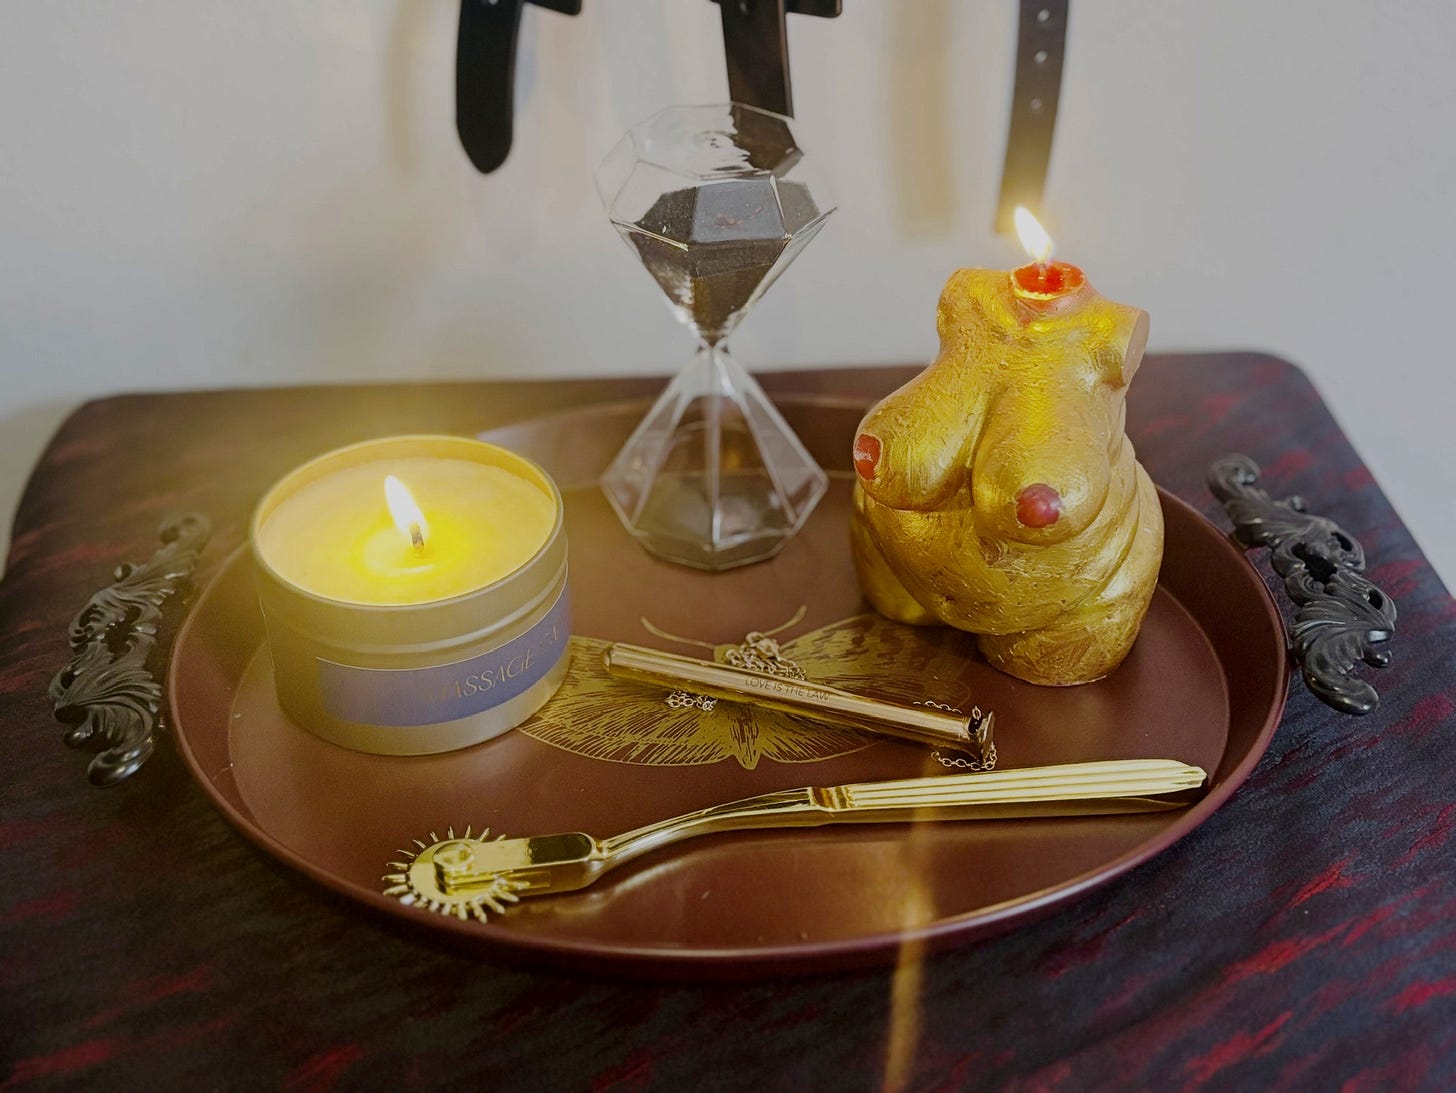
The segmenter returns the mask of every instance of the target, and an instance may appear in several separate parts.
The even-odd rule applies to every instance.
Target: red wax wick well
[[[1013,271],[1011,277],[1018,295],[1038,299],[1050,299],[1072,293],[1083,287],[1086,282],[1085,273],[1078,267],[1065,262],[1030,263]]]

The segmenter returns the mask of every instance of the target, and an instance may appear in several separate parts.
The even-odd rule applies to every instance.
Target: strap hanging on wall
[[[1012,232],[1014,207],[1024,205],[1036,212],[1040,206],[1052,146],[1064,59],[1069,0],[1021,0],[1014,84],[1000,194],[995,227],[998,232]]]
[[[730,100],[788,116],[793,113],[786,26],[787,13],[833,18],[842,14],[841,0],[713,0],[720,5]]]
[[[461,0],[456,63],[456,127],[462,145],[473,165],[483,173],[489,173],[501,165],[509,153],[513,138],[513,112],[517,42],[522,9],[527,2],[569,15],[580,15],[582,0]]]

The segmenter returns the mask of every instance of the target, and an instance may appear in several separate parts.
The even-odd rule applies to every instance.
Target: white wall
[[[483,178],[468,167],[453,135],[454,0],[9,1],[0,16],[0,512],[7,514],[49,431],[73,402],[119,389],[674,370],[690,348],[603,219],[589,171],[623,128],[666,103],[720,100],[726,93],[716,8],[705,0],[589,0],[576,20],[528,8],[523,32],[516,147],[503,170]],[[1447,1],[1081,2],[1073,5],[1068,65],[1045,211],[1062,254],[1083,264],[1101,289],[1153,313],[1153,348],[1261,348],[1287,355],[1309,371],[1448,582],[1456,581],[1456,449],[1451,422],[1456,383],[1449,319],[1456,265],[1455,6]],[[932,305],[944,276],[957,265],[1013,263],[1015,245],[990,233],[1011,80],[1015,0],[847,0],[840,20],[790,19],[800,138],[837,180],[842,210],[734,339],[736,352],[750,366],[919,360],[933,351]]]

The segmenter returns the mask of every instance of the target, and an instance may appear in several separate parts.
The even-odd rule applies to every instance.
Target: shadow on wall
[[[957,216],[955,175],[952,151],[957,146],[952,121],[954,87],[951,76],[953,5],[950,0],[923,0],[897,8],[890,22],[889,55],[891,70],[883,129],[890,134],[894,161],[903,168],[896,171],[895,212],[900,230],[909,239],[938,238],[953,227]]]
[[[0,511],[4,516],[0,529],[0,556],[8,560],[11,533],[17,506],[30,474],[42,451],[61,423],[78,404],[71,401],[49,400],[16,408],[0,419],[0,499]]]
[[[261,286],[260,316],[267,320],[259,351],[282,345],[307,365],[310,379],[329,382],[391,378],[403,367],[429,375],[471,375],[474,360],[509,359],[516,346],[497,344],[491,314],[508,318],[506,297],[485,297],[492,278],[505,279],[517,258],[529,267],[558,244],[551,234],[562,222],[509,213],[506,203],[519,200],[555,208],[590,184],[582,150],[590,143],[577,109],[552,108],[543,120],[554,140],[521,140],[498,175],[482,176],[471,166],[443,112],[453,110],[453,97],[439,101],[441,64],[453,65],[457,6],[401,2],[389,24],[382,53],[379,145],[352,158],[311,161],[290,178],[276,180],[215,254],[217,281],[222,285],[246,275]],[[519,125],[533,102],[533,68],[539,31],[537,13],[522,22],[515,117]],[[569,55],[553,50],[555,77],[589,67],[593,43],[578,27],[563,37]],[[590,101],[591,90],[573,90],[577,107]]]

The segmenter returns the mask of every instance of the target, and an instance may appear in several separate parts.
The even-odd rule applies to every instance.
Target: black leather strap
[[[786,115],[792,115],[792,100],[786,30],[786,0],[718,0],[721,16],[730,100]]]
[[[730,100],[789,116],[793,113],[786,26],[786,13],[832,18],[841,14],[841,0],[714,0],[720,5]]]
[[[1024,205],[1035,212],[1040,206],[1052,146],[1064,58],[1069,0],[1021,0],[1015,77],[996,226],[996,231],[1012,231],[1014,207]]]
[[[522,8],[527,0],[461,0],[456,65],[456,127],[462,144],[474,167],[487,174],[503,164],[512,145],[516,47]],[[528,0],[537,4],[572,16],[580,13],[582,0]]]

